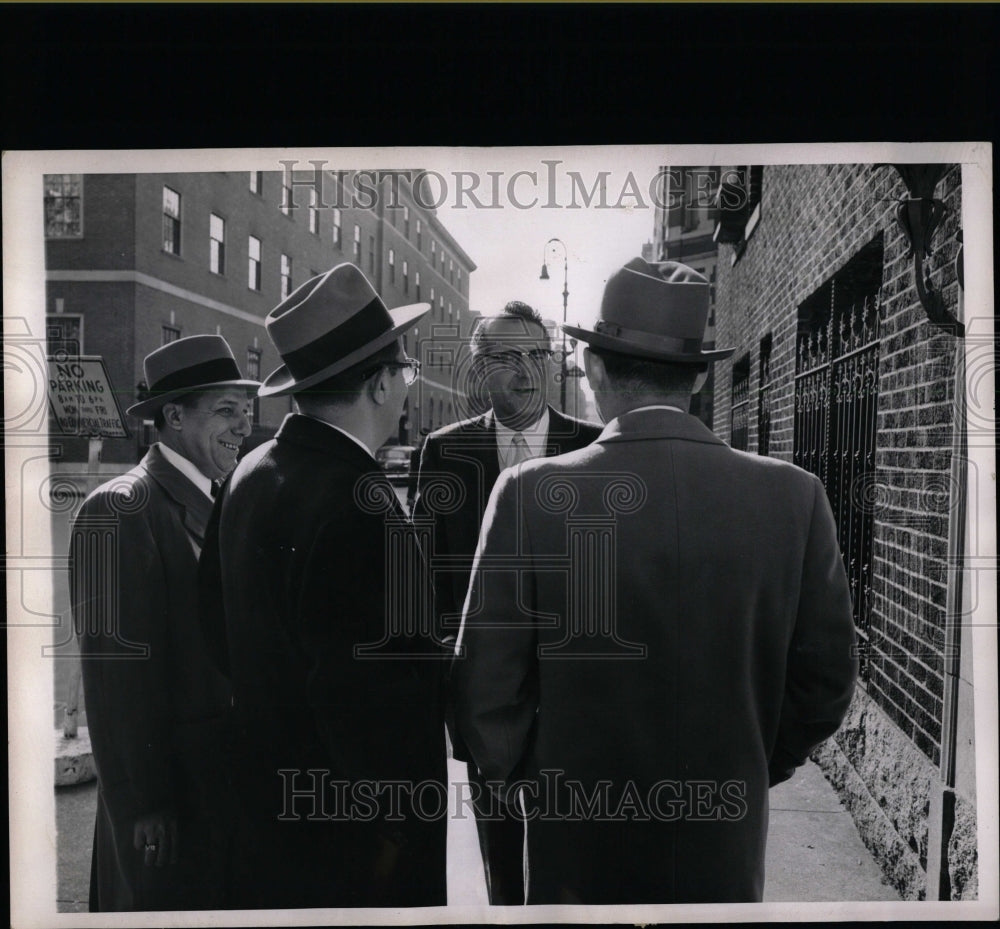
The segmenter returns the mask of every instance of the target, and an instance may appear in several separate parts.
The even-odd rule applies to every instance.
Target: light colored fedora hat
[[[149,417],[166,403],[186,394],[222,387],[242,387],[253,390],[261,386],[258,381],[243,378],[228,343],[220,335],[197,335],[176,340],[157,349],[145,357],[143,364],[145,381],[148,386],[145,399],[129,407],[126,413],[139,417]]]
[[[702,364],[730,357],[736,349],[703,350],[703,342],[709,311],[710,285],[705,277],[684,264],[672,261],[652,263],[636,257],[612,275],[605,286],[599,318],[592,329],[569,325],[562,327],[566,333],[587,342],[590,346],[650,360],[690,364]]]
[[[430,304],[420,303],[389,310],[360,269],[350,263],[343,263],[303,283],[268,315],[265,322],[268,335],[281,356],[283,364],[266,378],[259,392],[261,397],[286,395],[305,389],[350,368],[389,344],[430,310]]]

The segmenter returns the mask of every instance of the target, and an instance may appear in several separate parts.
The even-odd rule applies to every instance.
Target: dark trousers
[[[524,885],[524,823],[522,817],[490,795],[490,790],[473,762],[467,764],[469,780],[472,787],[473,801],[490,905],[521,905],[525,904]]]

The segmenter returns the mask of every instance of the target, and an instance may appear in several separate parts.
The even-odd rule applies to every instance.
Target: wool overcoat
[[[691,415],[655,407],[625,414],[609,423],[595,444],[574,453],[526,463],[502,473],[488,505],[464,614],[455,669],[458,727],[484,774],[519,786],[528,819],[528,902],[596,904],[759,901],[762,897],[769,786],[790,777],[813,747],[836,731],[847,709],[858,674],[850,597],[830,506],[820,480],[793,465],[732,450]]]
[[[429,632],[429,582],[414,531],[374,458],[351,437],[313,418],[291,413],[273,440],[252,451],[238,466],[216,501],[201,567],[202,619],[216,658],[233,683],[235,795],[239,804],[233,894],[238,906],[252,907],[445,905],[446,803],[439,803],[447,784],[441,685],[447,651],[434,645]]]
[[[440,638],[457,635],[484,510],[501,470],[494,413],[488,413],[448,426],[428,436],[422,454],[414,517],[417,523],[429,522],[432,528],[429,559],[434,576],[435,606]],[[473,763],[469,765],[470,791],[478,792],[474,805],[490,903],[498,905],[523,904],[523,821],[503,806],[495,803]],[[544,455],[552,456],[582,448],[598,438],[600,426],[563,415],[550,407]],[[470,762],[472,758],[450,724],[454,758]]]
[[[86,715],[98,774],[99,792],[89,907],[94,911],[216,908],[225,905],[224,852],[222,771],[215,763],[229,699],[229,684],[210,661],[198,622],[196,586],[198,558],[212,501],[153,446],[137,467],[97,488],[84,502],[74,522],[71,537],[70,577],[75,628],[80,642]],[[143,866],[144,851],[133,849],[133,826],[137,817],[167,809],[177,814],[179,821],[179,862],[159,868]]]

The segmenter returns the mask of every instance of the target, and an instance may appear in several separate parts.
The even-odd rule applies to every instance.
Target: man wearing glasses
[[[287,416],[274,439],[247,455],[217,500],[201,565],[202,616],[207,636],[233,688],[235,800],[240,810],[234,827],[233,904],[240,908],[445,905],[446,801],[438,816],[435,800],[448,794],[441,680],[447,649],[432,640],[426,567],[412,526],[372,454],[394,430],[420,364],[404,355],[400,337],[430,309],[426,303],[388,310],[360,270],[347,262],[306,282],[270,313],[265,326],[284,363],[264,381],[260,396],[293,396],[298,411]]]
[[[457,634],[485,506],[501,471],[532,458],[562,454],[587,446],[599,436],[601,427],[566,416],[547,404],[546,397],[553,367],[550,337],[538,312],[521,301],[510,301],[499,315],[481,318],[470,342],[472,361],[470,388],[481,384],[492,405],[487,413],[446,427],[428,436],[423,449],[414,518],[433,520],[434,544],[431,558],[437,620],[444,636]],[[525,903],[523,868],[524,823],[488,787],[464,746],[453,734],[453,757],[467,763],[490,904],[512,905]]]

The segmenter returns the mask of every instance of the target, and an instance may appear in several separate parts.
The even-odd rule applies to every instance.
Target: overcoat
[[[429,523],[432,530],[429,561],[433,572],[437,626],[440,638],[456,637],[486,503],[500,472],[495,416],[490,412],[450,425],[428,436],[422,454],[414,517],[416,524]],[[474,805],[490,903],[498,906],[524,903],[523,858],[524,827],[521,817],[494,801],[473,763],[468,770]],[[549,420],[544,454],[552,456],[582,448],[597,438],[601,427],[564,415],[549,407]],[[471,762],[469,752],[450,725],[454,758]]]
[[[691,415],[655,407],[627,413],[608,423],[597,442],[582,451],[526,463],[503,473],[490,498],[464,614],[455,671],[459,729],[484,773],[517,784],[528,808],[528,902],[593,904],[760,901],[762,894],[769,786],[788,778],[813,747],[833,733],[845,715],[858,673],[850,597],[829,503],[820,480],[793,465],[732,450]]]
[[[70,577],[75,628],[80,642],[85,703],[99,786],[89,907],[95,911],[213,908],[225,905],[224,850],[220,780],[225,775],[215,763],[229,696],[228,683],[209,660],[198,622],[196,587],[198,557],[212,500],[164,458],[155,444],[135,468],[97,488],[82,504],[71,533]],[[144,867],[144,851],[133,849],[133,825],[138,816],[169,809],[179,816],[179,857],[176,865]]]
[[[239,464],[217,500],[201,565],[202,616],[213,651],[233,686],[236,795],[240,808],[234,867],[234,899],[242,907],[445,905],[446,802],[439,803],[447,786],[441,683],[445,662],[431,640],[426,569],[410,523],[373,457],[349,436],[314,418],[290,413],[273,440],[254,450]]]

